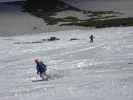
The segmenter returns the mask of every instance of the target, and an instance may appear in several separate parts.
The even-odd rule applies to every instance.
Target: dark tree
[[[49,11],[54,10],[59,3],[61,1],[57,0],[26,0],[25,4],[25,8],[30,11],[30,10],[34,11],[32,10],[43,9],[45,11]]]

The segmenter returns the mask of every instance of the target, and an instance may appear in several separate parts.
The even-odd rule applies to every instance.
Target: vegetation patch
[[[127,26],[133,26],[133,18],[115,18],[115,19],[101,20],[95,20],[91,19],[84,21],[82,21],[75,23],[72,22],[67,24],[62,24],[59,26],[70,25],[78,26],[91,27],[101,28],[106,27],[112,27]]]

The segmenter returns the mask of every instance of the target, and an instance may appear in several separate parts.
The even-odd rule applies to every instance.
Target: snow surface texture
[[[37,35],[30,35],[7,37],[0,37],[0,56],[1,54],[0,63],[0,100],[133,100],[133,27],[128,27],[124,28],[111,28],[88,30],[62,31],[58,32],[45,33]],[[36,82],[32,82],[32,80],[40,79],[36,74],[35,66],[34,61],[33,63],[34,58],[38,58],[48,65],[48,72],[47,72],[50,77],[48,81]],[[50,36],[55,36],[61,39],[57,41],[44,41],[41,43],[25,44],[28,42],[40,41],[42,39],[52,37]],[[94,34],[95,38],[94,43],[90,43],[89,38],[90,34]],[[77,38],[77,40],[70,41],[70,38]]]

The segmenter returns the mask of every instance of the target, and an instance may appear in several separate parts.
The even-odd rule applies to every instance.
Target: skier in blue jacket
[[[39,74],[42,79],[42,80],[46,80],[47,79],[46,70],[47,72],[47,67],[43,62],[38,60],[39,59],[35,59],[36,66],[37,74]]]

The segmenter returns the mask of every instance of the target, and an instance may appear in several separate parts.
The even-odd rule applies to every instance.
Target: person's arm
[[[43,67],[43,68],[47,69],[47,67],[42,61],[40,62]]]
[[[36,65],[37,74],[39,74],[39,67],[40,66]]]

